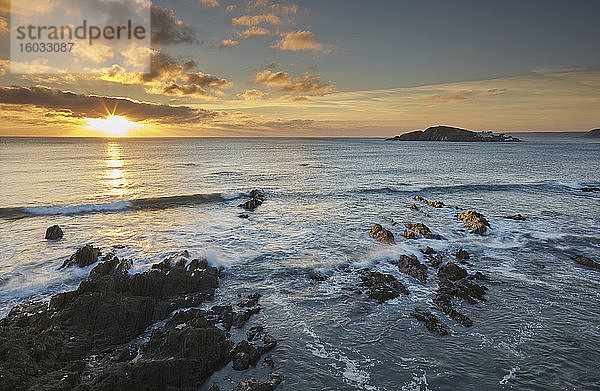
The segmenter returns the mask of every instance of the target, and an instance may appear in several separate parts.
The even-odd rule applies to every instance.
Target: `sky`
[[[281,0],[189,0],[153,1],[152,7],[151,73],[130,72],[116,67],[97,68],[95,72],[79,74],[44,74],[52,64],[30,64],[30,74],[11,74],[9,48],[10,6],[7,0],[0,0],[0,136],[286,136],[387,137],[440,124],[501,132],[546,131],[584,131],[600,127],[600,42],[597,29],[600,1],[575,0],[435,1]],[[93,122],[110,114],[126,117],[127,123],[109,122]],[[94,0],[115,5],[133,0]],[[43,10],[52,0],[35,0]],[[102,57],[107,53],[89,52],[88,58]],[[122,126],[121,133],[110,132],[109,126]],[[72,9],[82,0],[70,0]]]

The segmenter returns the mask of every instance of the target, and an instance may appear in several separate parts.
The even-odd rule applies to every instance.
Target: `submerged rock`
[[[379,224],[374,224],[370,231],[369,236],[382,243],[387,244],[395,244],[395,240],[394,236],[392,232],[384,228]]]
[[[52,226],[47,228],[45,235],[45,239],[52,240],[57,240],[62,238],[63,236],[63,232],[60,226],[58,225],[54,225]]]
[[[409,295],[408,289],[391,274],[384,274],[366,269],[360,271],[361,282],[359,286],[368,288],[366,293],[369,298],[374,299],[381,303],[397,297],[401,294]]]
[[[239,205],[239,207],[241,207],[247,210],[253,210],[259,206],[264,202],[264,193],[261,191],[257,189],[253,189],[248,194],[251,198],[251,199]]]
[[[583,192],[600,192],[600,188],[596,187],[585,187],[580,190]]]
[[[76,251],[69,259],[65,260],[61,267],[59,269],[67,268],[76,265],[80,267],[88,266],[98,261],[98,257],[102,254],[99,248],[96,248],[91,245],[85,245]]]
[[[419,321],[424,323],[427,329],[440,335],[447,335],[448,332],[445,326],[430,312],[426,310],[420,308],[416,308],[409,314],[415,318]]]
[[[527,219],[520,214],[516,214],[514,215],[506,216],[502,216],[503,218],[508,219],[520,221],[524,221]]]
[[[309,270],[308,276],[311,280],[318,281],[323,282],[321,281],[325,281],[329,278],[327,276],[319,272],[312,270],[310,272]]]
[[[247,378],[242,381],[234,387],[233,391],[271,391],[275,390],[275,387],[282,382],[281,376],[276,373],[270,373],[270,381],[261,381],[256,379],[252,377]]]
[[[425,284],[427,280],[427,266],[423,264],[418,260],[416,256],[412,256],[402,255],[400,259],[391,261],[392,264],[397,265],[399,270],[403,273],[411,276],[415,278],[421,282],[421,283]]]
[[[600,263],[598,263],[587,257],[580,255],[576,255],[571,258],[572,259],[579,264],[586,267],[594,269],[600,270]]]
[[[490,225],[489,223],[483,215],[475,211],[470,210],[462,213],[458,213],[456,216],[459,221],[462,221],[466,228],[471,232],[476,234],[483,235],[486,233],[487,229]]]

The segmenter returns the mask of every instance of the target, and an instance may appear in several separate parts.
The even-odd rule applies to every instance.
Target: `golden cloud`
[[[226,40],[222,40],[219,46],[219,49],[230,49],[238,45],[239,41],[237,41],[229,39],[224,39]]]
[[[307,30],[291,32],[282,35],[284,37],[271,47],[276,49],[292,51],[308,50],[326,53],[331,53],[330,45],[326,45],[318,41],[314,33]]]
[[[262,24],[278,25],[282,24],[282,23],[279,17],[273,14],[263,14],[259,15],[253,15],[251,16],[247,15],[241,16],[237,18],[232,18],[231,24],[235,26],[237,25],[244,26],[254,26]]]
[[[253,82],[266,85],[279,87],[280,91],[304,95],[320,96],[335,92],[335,89],[332,82],[325,82],[321,80],[320,75],[306,73],[296,78],[292,78],[288,73],[280,71],[278,72],[274,72],[267,70],[254,75]]]
[[[246,101],[258,101],[262,100],[265,95],[262,91],[254,89],[250,89],[252,90],[247,90],[243,93],[237,94],[238,97]]]

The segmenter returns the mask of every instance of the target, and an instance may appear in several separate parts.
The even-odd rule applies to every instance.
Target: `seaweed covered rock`
[[[594,269],[600,270],[600,263],[596,262],[589,258],[581,255],[576,255],[571,258],[572,259],[579,264],[586,267]]]
[[[427,266],[423,264],[418,260],[416,256],[412,256],[402,255],[400,259],[391,261],[392,264],[397,265],[399,270],[403,273],[411,276],[415,278],[421,282],[421,283],[425,284],[427,280]]]
[[[433,234],[429,228],[425,224],[421,223],[411,224],[413,223],[405,223],[405,227],[411,231],[404,230],[404,236],[409,239],[416,239],[420,236],[428,239],[433,239],[440,240],[441,236],[438,234]]]
[[[466,260],[470,259],[470,254],[465,250],[461,248],[461,249],[458,250],[455,255],[458,259]]]
[[[444,207],[444,203],[440,201],[435,201],[437,200],[430,201],[418,195],[414,195],[414,200],[428,204],[431,206],[438,208],[440,208]]]
[[[520,214],[516,214],[514,215],[502,216],[503,218],[508,219],[520,221],[524,221],[527,219]]]
[[[486,218],[481,214],[475,211],[470,210],[465,212],[459,213],[456,216],[458,220],[463,222],[464,226],[472,233],[483,235],[485,234],[490,225]]]
[[[408,289],[391,274],[384,274],[366,269],[360,271],[361,282],[359,286],[367,288],[366,293],[369,298],[374,299],[381,303],[397,297],[401,294],[409,295]]]
[[[370,231],[369,236],[382,243],[387,244],[395,244],[395,240],[394,236],[392,232],[384,228],[379,224],[374,224]]]

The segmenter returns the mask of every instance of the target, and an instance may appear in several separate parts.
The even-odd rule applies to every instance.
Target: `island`
[[[596,129],[594,129],[587,132],[583,135],[583,137],[590,138],[600,138],[600,128]]]
[[[486,131],[476,132],[459,128],[447,126],[433,126],[435,127],[430,127],[423,131],[415,131],[389,138],[386,140],[399,141],[438,141],[461,142],[516,142],[520,141],[519,139],[503,133],[497,134],[490,131]]]

